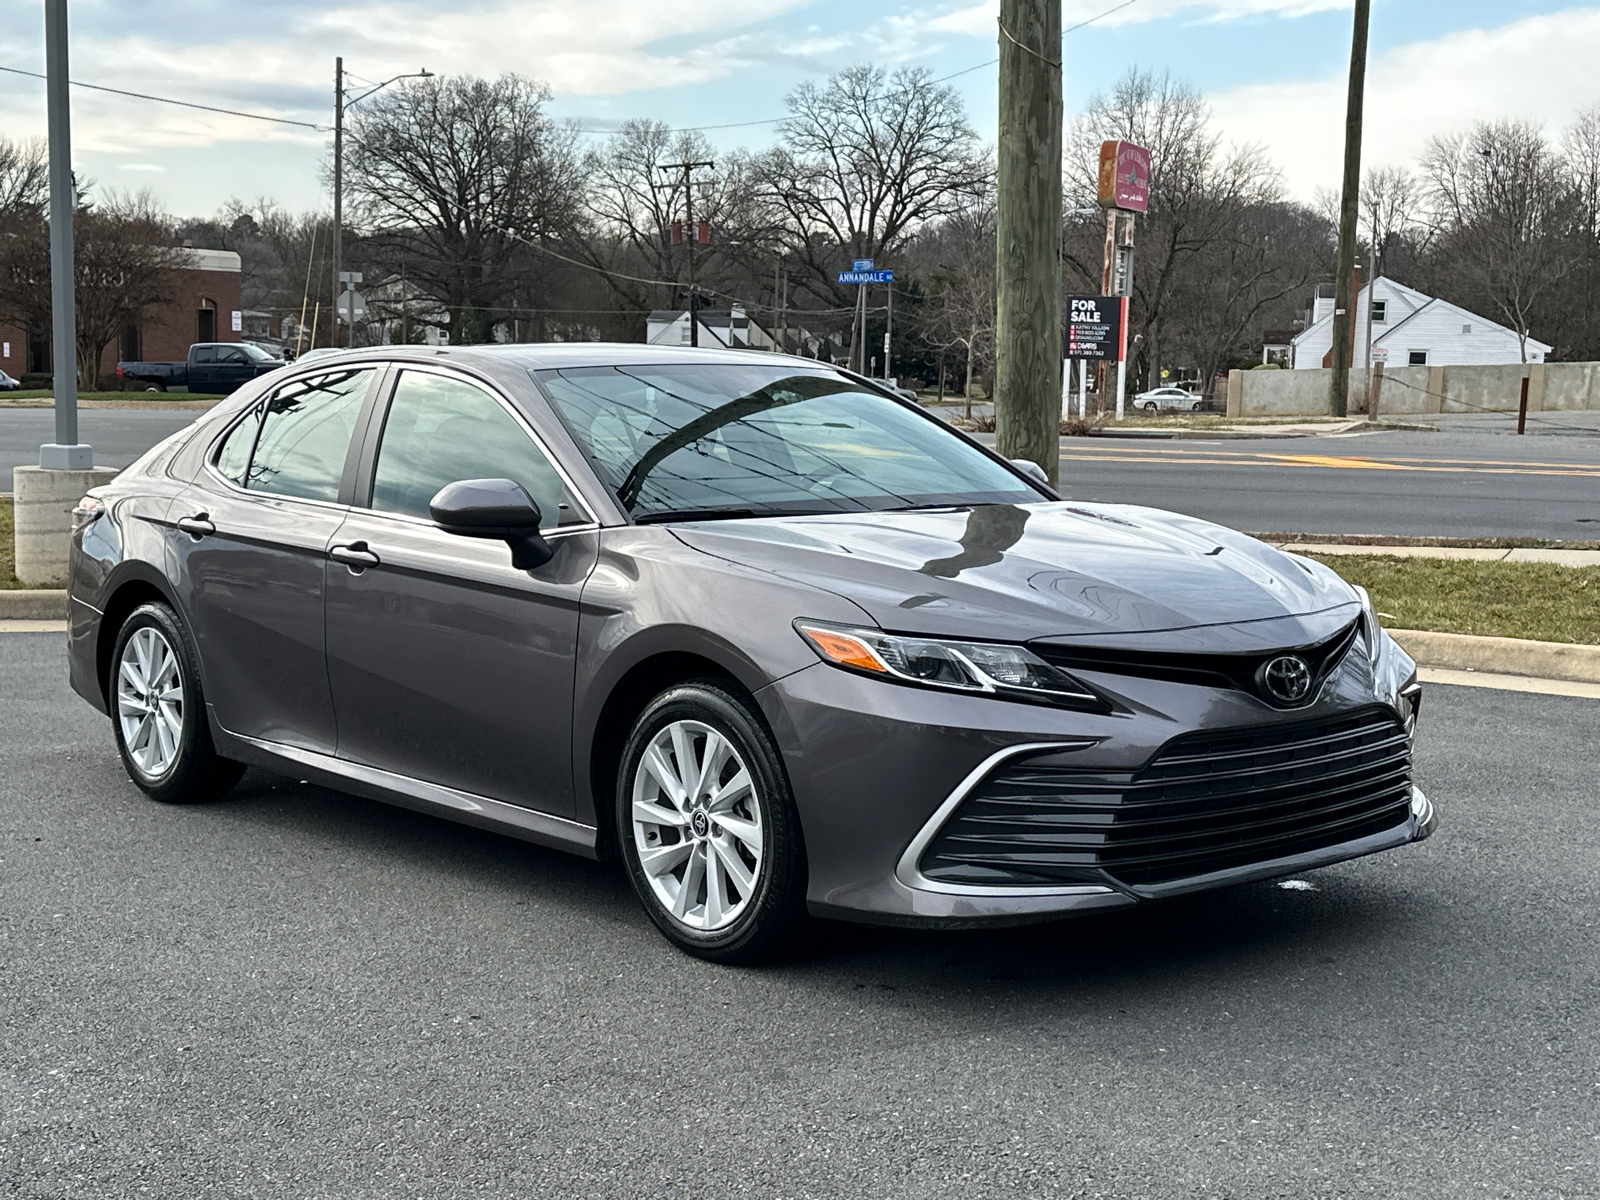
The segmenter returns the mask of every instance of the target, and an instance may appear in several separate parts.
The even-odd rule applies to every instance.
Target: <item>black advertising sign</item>
[[[1124,358],[1127,298],[1118,296],[1079,296],[1068,298],[1064,358],[1119,361]]]

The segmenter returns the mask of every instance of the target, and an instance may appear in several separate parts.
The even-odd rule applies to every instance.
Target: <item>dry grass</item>
[[[15,543],[13,501],[8,497],[0,499],[0,590],[19,589],[25,586],[15,577]]]
[[[1600,644],[1600,567],[1574,568],[1538,563],[1514,563],[1374,556],[1328,556],[1319,559],[1346,579],[1368,589],[1386,624],[1397,628],[1568,643]]]

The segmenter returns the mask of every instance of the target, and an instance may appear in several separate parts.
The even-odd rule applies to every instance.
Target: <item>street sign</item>
[[[868,272],[874,269],[874,260],[870,258],[853,259],[852,271],[857,272]]]
[[[886,284],[894,281],[894,271],[891,269],[861,270],[841,271],[837,273],[837,282],[842,285],[849,284]]]
[[[1119,296],[1068,297],[1064,358],[1121,361],[1125,353],[1125,323],[1127,298]]]
[[[339,317],[347,321],[364,319],[366,315],[367,305],[363,295],[358,292],[353,292],[348,289],[337,297],[336,313]]]
[[[361,283],[363,280],[363,273],[354,271],[340,271],[338,275],[339,282],[343,284],[350,285]]]
[[[1151,169],[1151,156],[1149,150],[1129,142],[1108,140],[1101,144],[1098,179],[1098,202],[1101,207],[1140,213],[1147,212]]]

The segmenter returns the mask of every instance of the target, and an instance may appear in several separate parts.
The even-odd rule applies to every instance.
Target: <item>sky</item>
[[[705,127],[718,149],[769,146],[786,95],[799,84],[855,63],[928,67],[960,91],[979,136],[992,143],[995,133],[995,67],[998,0],[489,0],[472,4],[430,0],[166,0],[71,0],[71,76],[78,81],[321,125],[331,123],[334,57],[342,54],[356,89],[422,68],[441,74],[517,72],[543,81],[552,89],[551,113],[579,122],[592,142],[627,117],[649,117],[680,127]],[[1133,66],[1171,72],[1202,90],[1225,140],[1264,145],[1291,196],[1308,201],[1338,183],[1351,25],[1350,0],[1135,0],[1064,38],[1064,94],[1069,114]],[[1502,117],[1532,118],[1556,136],[1579,109],[1600,103],[1600,7],[1545,0],[1373,0],[1364,163],[1369,167],[1413,164],[1430,137]],[[293,211],[326,210],[330,134],[316,129],[257,121],[73,89],[74,164],[102,190],[148,190],[180,217],[210,215],[230,199],[269,197]],[[43,7],[39,0],[0,0],[0,67],[44,71]],[[42,136],[45,130],[43,81],[0,71],[0,137]],[[1120,0],[1062,0],[1067,27],[1097,16]]]

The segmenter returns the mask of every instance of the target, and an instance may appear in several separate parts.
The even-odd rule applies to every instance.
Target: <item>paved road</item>
[[[196,411],[142,411],[115,409],[84,409],[79,412],[80,437],[93,447],[96,466],[124,467],[169,434],[187,426],[202,414]],[[54,415],[51,409],[0,409],[0,491],[12,491],[12,468],[21,465],[37,465],[39,445],[54,441]]]
[[[66,692],[58,636],[0,635],[0,1190],[17,1197],[884,1197],[1572,1197],[1600,1195],[1600,773],[1593,750],[1596,702],[1436,687],[1425,704],[1419,778],[1442,809],[1442,831],[1427,844],[1306,875],[1307,891],[1262,884],[1125,915],[984,934],[933,935],[833,928],[809,960],[771,970],[728,970],[686,959],[659,940],[614,869],[256,772],[224,803],[190,810],[143,801],[121,774],[104,721]]]
[[[1560,437],[1523,438],[1479,432],[1393,432],[1343,437],[1231,441],[1136,441],[1108,438],[1062,439],[1062,491],[1074,498],[1145,504],[1180,511],[1246,530],[1328,533],[1600,539],[1600,438]]]

